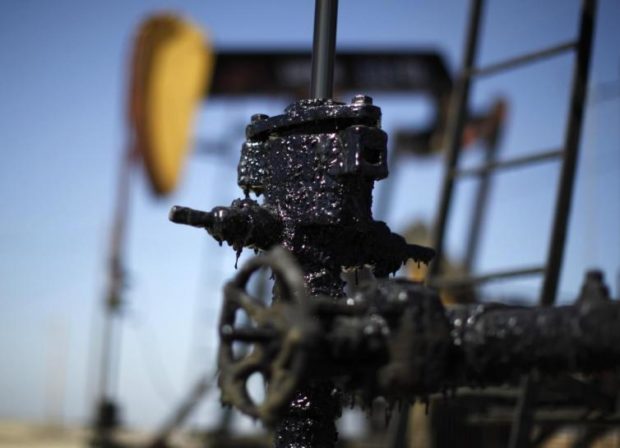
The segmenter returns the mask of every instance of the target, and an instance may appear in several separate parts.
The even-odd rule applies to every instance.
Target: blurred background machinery
[[[557,293],[561,271],[573,277],[572,284],[580,283],[574,267],[562,268],[575,173],[578,158],[592,165],[593,154],[578,155],[577,147],[594,147],[592,133],[582,132],[583,109],[618,97],[618,82],[588,82],[588,57],[597,57],[591,51],[596,15],[605,27],[614,5],[601,1],[598,15],[595,2],[576,2],[555,12],[558,23],[575,21],[577,28],[568,41],[561,40],[540,52],[486,65],[489,47],[516,49],[517,45],[492,43],[493,17],[501,7],[491,2],[472,1],[467,18],[463,7],[451,8],[468,23],[465,35],[462,67],[452,76],[450,57],[428,47],[412,48],[408,44],[339,48],[334,67],[335,96],[364,92],[385,97],[400,116],[386,120],[390,128],[390,176],[377,191],[373,213],[381,219],[415,208],[422,195],[406,169],[416,163],[423,169],[446,155],[443,182],[437,198],[439,205],[434,227],[428,213],[397,220],[401,230],[409,225],[408,242],[436,247],[441,257],[428,274],[425,267],[410,262],[406,271],[417,281],[430,274],[430,282],[440,287],[443,304],[463,304],[500,299],[510,303],[551,305],[558,295],[563,303],[577,294]],[[134,372],[133,361],[121,363],[120,320],[128,321],[130,333],[135,325],[131,303],[132,290],[127,268],[142,266],[145,261],[127,249],[152,232],[134,230],[129,215],[144,216],[141,186],[132,179],[138,170],[146,170],[151,191],[162,198],[172,193],[182,175],[186,157],[194,149],[194,161],[233,165],[240,143],[240,128],[230,120],[218,121],[231,129],[202,138],[192,124],[204,99],[227,105],[224,112],[255,110],[254,102],[277,98],[271,110],[305,96],[310,79],[310,53],[288,43],[281,47],[256,44],[212,48],[210,40],[194,26],[170,13],[146,18],[134,42],[130,88],[129,127],[119,170],[114,223],[107,261],[107,282],[103,304],[105,316],[96,370],[99,383],[95,411],[99,443],[113,443],[112,434],[123,436],[122,422],[132,423],[118,411],[136,394],[127,389],[127,372]],[[616,395],[614,373],[593,377],[561,377],[551,382],[524,376],[521,388],[462,391],[450,401],[434,400],[426,417],[423,406],[393,416],[386,433],[381,410],[378,425],[370,432],[359,426],[361,419],[345,417],[344,427],[358,428],[352,435],[365,434],[367,444],[402,446],[406,438],[414,446],[444,446],[471,441],[471,446],[526,445],[528,436],[537,444],[567,436],[573,446],[589,446],[616,425],[609,417]],[[525,89],[511,96],[506,86],[491,94],[475,87],[488,79],[512,80],[507,69],[542,64],[549,59],[555,62],[558,91],[549,88],[549,97],[560,95],[560,85],[568,84],[565,132],[557,148],[535,153],[514,151],[513,133],[542,135],[545,147],[550,141],[539,126],[523,129],[514,118],[523,115],[519,100],[530,97]],[[213,397],[213,372],[201,363],[200,374],[188,380],[187,397],[170,411],[154,443],[162,444],[198,410],[206,398]],[[540,213],[525,211],[530,168],[556,160],[559,174],[556,194],[531,199],[552,214],[550,225],[533,223]],[[497,225],[506,227],[506,235],[519,226],[537,229],[520,246],[534,243],[546,250],[530,248],[529,253],[541,255],[542,263],[530,265],[512,241],[503,241],[510,248],[502,259],[489,252],[487,240],[492,240]],[[239,417],[223,410],[219,426],[206,438],[216,446],[269,443],[269,435],[239,436]],[[589,181],[589,202],[576,213],[591,224],[601,215],[599,201],[613,212],[616,190],[596,190],[600,181]],[[498,213],[495,196],[504,188],[499,174],[514,171],[522,186],[515,190],[515,208],[523,208],[523,213]],[[597,254],[591,233],[581,233],[586,254],[612,272],[608,253],[620,253],[610,237],[604,256]],[[412,95],[422,98],[429,111],[423,120],[408,117]],[[58,402],[63,401],[55,385],[64,380],[62,365],[54,364],[50,385]],[[529,110],[543,126],[559,125],[558,117]],[[471,202],[464,207],[460,195],[461,184],[470,189]],[[203,185],[220,190],[225,178],[214,178]],[[140,378],[160,375],[164,369],[152,366]],[[524,288],[505,286],[505,281],[519,281],[522,275]],[[10,241],[2,239],[12,260],[17,260]],[[64,353],[59,332],[50,341],[60,341],[53,352]],[[158,345],[154,337],[146,338],[147,351]],[[209,283],[219,285],[218,277],[205,272]],[[573,82],[561,83],[560,67]],[[615,221],[611,212],[602,219],[606,225]],[[17,284],[3,271],[4,284]],[[202,166],[193,177],[213,171]],[[455,249],[454,239],[460,239],[465,249]],[[605,39],[598,37],[594,49],[605,45]],[[17,107],[6,123],[21,115]],[[607,132],[604,145],[615,144]],[[578,270],[582,272],[591,267],[588,260]],[[599,129],[605,117],[589,127]],[[540,7],[541,17],[553,7]],[[6,85],[11,85],[11,70],[7,72]],[[150,308],[168,309],[160,302]],[[7,17],[20,8],[7,8]],[[16,358],[7,350],[7,361]],[[70,251],[63,249],[59,261]],[[17,213],[27,218],[29,210]],[[89,220],[87,209],[81,220]]]

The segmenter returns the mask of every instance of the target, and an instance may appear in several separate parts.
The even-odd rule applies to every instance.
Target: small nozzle
[[[213,225],[214,220],[212,213],[192,209],[187,207],[177,206],[173,206],[169,213],[169,220],[175,223],[189,225],[196,227],[205,228]]]

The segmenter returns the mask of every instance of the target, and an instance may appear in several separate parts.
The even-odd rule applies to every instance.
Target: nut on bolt
[[[355,95],[352,100],[352,104],[355,105],[372,105],[373,103],[373,99],[369,96],[361,94],[359,95]]]

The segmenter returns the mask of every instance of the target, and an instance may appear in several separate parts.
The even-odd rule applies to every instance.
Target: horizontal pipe
[[[561,157],[565,152],[561,150],[551,150],[549,151],[525,155],[502,161],[495,161],[488,164],[477,167],[460,169],[453,171],[453,176],[457,177],[474,176],[479,176],[496,170],[516,168],[526,165],[547,161]]]
[[[537,307],[475,306],[452,311],[448,313],[454,345],[459,353],[460,365],[451,367],[451,372],[456,372],[455,383],[496,384],[505,383],[515,379],[521,374],[533,371],[550,374],[583,372],[588,373],[620,366],[620,345],[616,343],[620,338],[620,303],[610,302],[547,308]]]
[[[516,277],[530,276],[544,273],[544,268],[539,266],[510,270],[502,271],[498,271],[486,274],[475,276],[449,277],[441,277],[433,279],[430,284],[433,287],[439,288],[448,287],[457,287],[475,285],[491,281],[511,278]]]
[[[502,71],[538,61],[549,57],[554,56],[575,48],[576,44],[575,41],[571,41],[561,44],[555,45],[545,49],[527,54],[518,56],[496,63],[494,63],[484,67],[473,69],[469,74],[470,77],[479,77],[492,75]]]
[[[173,206],[169,213],[169,220],[175,223],[193,226],[195,227],[206,228],[213,225],[214,221],[213,213],[201,211],[189,208],[190,207]]]

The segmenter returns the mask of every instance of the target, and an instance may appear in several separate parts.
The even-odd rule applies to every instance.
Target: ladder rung
[[[511,270],[494,272],[477,276],[447,277],[441,277],[429,280],[430,285],[434,287],[444,288],[445,287],[457,287],[470,286],[495,280],[504,279],[515,277],[530,276],[544,273],[546,268],[539,266]]]
[[[470,72],[469,76],[485,76],[497,73],[497,72],[521,65],[537,61],[572,49],[576,47],[576,42],[575,40],[552,46],[542,50],[519,56],[514,57],[500,62],[488,65],[489,66],[474,69]]]
[[[452,174],[453,177],[462,176],[478,176],[500,169],[512,168],[537,162],[540,162],[560,157],[564,155],[564,150],[550,150],[542,152],[517,157],[503,161],[496,161],[477,167],[454,170]]]

